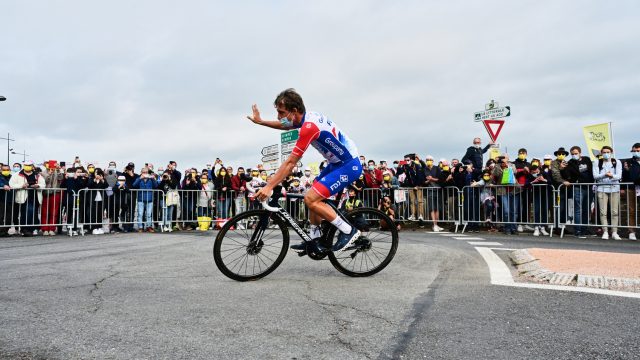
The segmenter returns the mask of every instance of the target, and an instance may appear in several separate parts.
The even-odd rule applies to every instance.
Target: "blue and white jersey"
[[[350,138],[339,129],[335,123],[320,113],[314,112],[307,112],[304,116],[302,122],[299,127],[299,138],[292,153],[300,158],[306,151],[309,145],[318,150],[327,161],[332,164],[345,163],[359,156],[356,146]]]

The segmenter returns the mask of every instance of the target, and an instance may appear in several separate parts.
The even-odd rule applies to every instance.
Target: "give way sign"
[[[487,131],[493,142],[497,142],[496,141],[505,122],[505,120],[501,119],[488,119],[482,121]]]

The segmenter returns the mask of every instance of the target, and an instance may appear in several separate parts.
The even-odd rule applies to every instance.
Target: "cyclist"
[[[316,112],[307,112],[301,96],[293,89],[286,89],[277,96],[274,102],[278,120],[263,120],[256,105],[252,106],[253,116],[246,116],[252,121],[257,124],[280,130],[299,129],[299,137],[291,154],[265,186],[256,193],[256,197],[261,201],[268,199],[274,187],[285,179],[292,171],[310,145],[317,149],[326,160],[328,164],[316,178],[311,190],[306,193],[304,199],[306,205],[309,210],[309,219],[311,224],[310,237],[315,240],[312,245],[322,252],[326,249],[316,240],[321,237],[320,224],[324,218],[340,230],[337,243],[330,249],[338,253],[345,249],[360,236],[360,231],[346,222],[328,205],[321,201],[340,192],[361,175],[362,170],[356,146],[328,117]],[[300,244],[292,245],[290,249],[303,253],[307,250],[304,242]]]

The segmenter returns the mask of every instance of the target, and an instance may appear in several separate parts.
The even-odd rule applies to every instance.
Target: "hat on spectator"
[[[545,154],[543,159],[546,160],[551,160],[552,158],[553,157],[549,154]]]
[[[23,162],[23,165],[26,165],[33,166],[34,164],[32,160],[27,160]]]
[[[566,156],[566,155],[570,155],[569,154],[565,149],[564,147],[560,147],[557,151],[554,152],[554,156],[557,156],[562,154]]]
[[[636,148],[640,148],[640,143],[636,143],[634,144],[633,145],[631,151],[631,152],[635,151],[632,149]]]
[[[129,162],[128,165],[128,166],[135,167],[135,164],[133,162]]]
[[[304,170],[307,171],[311,171],[311,168],[307,166],[307,168],[306,166]]]
[[[433,161],[434,159],[432,155],[427,155],[425,159],[426,160],[431,160]]]

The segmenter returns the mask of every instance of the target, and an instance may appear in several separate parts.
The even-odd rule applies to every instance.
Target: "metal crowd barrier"
[[[131,232],[135,230],[142,231],[156,228],[156,224],[160,225],[160,230],[165,228],[161,226],[164,214],[164,192],[158,189],[132,189],[122,188],[91,189],[85,188],[79,190],[75,196],[76,214],[75,221],[71,226],[71,235],[83,235],[88,231],[99,234],[117,230]]]
[[[388,196],[391,200],[396,212],[396,220],[401,221],[417,221],[422,220],[428,223],[439,224],[449,224],[454,226],[457,232],[458,226],[462,224],[461,209],[460,210],[462,198],[459,190],[455,187],[419,187],[417,188],[366,189],[363,189],[361,195],[365,206],[378,207],[380,201],[384,196]]]
[[[65,189],[59,188],[37,189],[29,188],[27,189],[20,189],[0,190],[0,233],[5,234],[22,234],[26,233],[35,234],[39,232],[57,234],[67,225],[67,219],[73,219],[74,215],[73,213],[74,207],[72,202],[68,204],[65,200],[66,194]]]
[[[558,189],[558,222],[561,229],[561,237],[563,237],[566,226],[573,226],[574,231],[583,234],[587,232],[587,228],[592,227],[605,229],[615,232],[620,228],[636,231],[638,227],[639,216],[637,210],[640,202],[636,190],[636,186],[632,183],[607,184],[597,183],[580,183],[582,184],[561,185]]]
[[[481,224],[489,226],[500,224],[515,232],[517,225],[540,227],[549,229],[549,236],[551,236],[554,225],[554,203],[555,191],[554,187],[546,184],[536,184],[532,186],[510,185],[497,185],[465,186],[461,192],[464,199],[461,205],[463,228],[463,233],[468,226],[477,230]]]
[[[420,220],[455,225],[455,231],[462,225],[462,232],[485,226],[500,225],[511,228],[520,225],[548,228],[551,236],[553,228],[560,227],[562,236],[569,225],[578,233],[585,232],[585,228],[628,229],[632,231],[638,228],[639,218],[637,210],[640,203],[636,186],[630,183],[610,184],[589,183],[564,186],[535,185],[526,187],[515,185],[466,186],[460,190],[454,187],[401,188],[385,189],[365,189],[358,195],[364,206],[377,207],[386,195],[390,198],[396,213],[396,220],[401,222]],[[57,188],[53,189],[22,189],[0,190],[0,234],[34,232],[62,233],[66,230],[69,236],[89,232],[105,233],[116,230],[125,231],[146,230],[150,227],[161,231],[199,228],[204,218],[210,218],[209,228],[215,228],[234,215],[261,206],[245,194],[231,191],[173,189],[165,193],[161,190],[123,189],[81,189],[76,193]],[[279,200],[295,220],[302,222],[308,220],[308,211],[302,198],[283,198]]]

